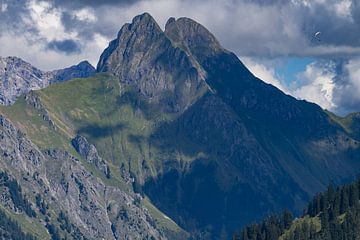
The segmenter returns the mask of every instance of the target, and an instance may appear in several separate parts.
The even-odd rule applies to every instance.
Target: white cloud
[[[308,101],[313,102],[328,110],[337,111],[340,103],[336,97],[340,89],[338,87],[343,85],[335,82],[337,76],[336,69],[336,65],[333,61],[325,62],[326,61],[315,62],[308,64],[303,72],[298,73],[297,79],[287,79],[286,82],[276,74],[275,66],[270,65],[277,65],[276,61],[267,61],[269,64],[264,64],[247,57],[241,58],[243,62],[255,76],[267,83],[271,84],[284,92],[284,93],[289,94],[299,99],[304,99]],[[350,77],[355,77],[354,82],[358,82],[359,97],[360,99],[360,77],[355,78],[360,75],[360,70],[358,70],[358,73],[352,69],[348,70],[354,73]],[[346,65],[348,68],[360,69],[360,61],[359,63]],[[340,90],[344,92],[344,89]]]
[[[6,31],[0,35],[0,56],[16,56],[20,57],[43,70],[51,70],[66,67],[77,63],[83,60],[87,60],[96,67],[100,54],[108,44],[109,39],[98,33],[95,33],[92,40],[81,39],[76,31],[67,31],[63,25],[61,20],[61,16],[64,9],[58,8],[54,8],[49,2],[32,0],[27,2],[25,7],[29,10],[29,15],[23,15],[23,22],[26,27],[22,33]],[[55,40],[59,41],[69,39],[81,42],[82,52],[79,54],[74,54],[70,55],[60,52],[53,51],[48,49],[47,43]],[[96,17],[91,9],[82,9],[76,13],[76,19],[83,21],[94,21]],[[33,31],[26,31],[27,27]]]
[[[30,14],[30,19],[27,19],[29,25],[35,26],[38,31],[39,37],[49,40],[49,41],[56,40],[73,39],[77,37],[77,34],[74,32],[66,32],[64,27],[61,21],[61,9],[52,8],[52,6],[49,2],[32,0],[32,1],[28,2],[28,7]]]
[[[355,58],[343,64],[340,70],[342,73],[337,76],[336,81],[336,85],[334,99],[338,104],[342,108],[336,110],[341,114],[345,114],[351,112],[360,112],[360,58]]]
[[[2,3],[1,5],[0,3],[0,12],[4,12],[7,11],[8,5],[6,3]]]
[[[353,0],[292,0],[292,3],[296,5],[302,5],[310,9],[314,9],[318,6],[322,6],[321,7],[326,9],[331,12],[333,12],[337,16],[348,20],[352,20],[352,17],[351,8]]]
[[[334,6],[335,11],[338,16],[352,20],[351,10],[352,2],[351,0],[341,0],[337,2],[336,2]]]
[[[312,63],[307,66],[305,71],[299,75],[299,80],[296,85],[301,85],[297,88],[293,89],[292,93],[295,97],[316,103],[325,109],[334,110],[337,106],[334,100],[334,90],[335,86],[334,79],[336,75],[335,70],[335,63],[331,62],[325,64]]]
[[[77,10],[73,12],[74,17],[81,21],[94,22],[98,19],[97,18],[93,10],[89,8],[82,8],[84,9]]]
[[[348,72],[349,76],[349,81],[352,86],[352,90],[356,93],[355,96],[359,101],[360,99],[360,59],[353,59],[349,61],[349,62],[345,67]]]
[[[255,76],[267,83],[271,84],[284,92],[284,93],[289,94],[299,99],[304,99],[308,101],[313,102],[321,106],[322,108],[330,110],[336,110],[337,106],[334,97],[334,92],[336,85],[334,81],[336,75],[335,70],[335,65],[333,62],[320,64],[315,62],[307,65],[305,71],[298,74],[298,78],[295,82],[293,79],[287,79],[287,84],[276,75],[275,67],[267,66],[264,64],[257,62],[252,59],[245,57],[246,58],[241,58],[244,63]]]
[[[84,53],[80,55],[68,55],[62,54],[58,52],[52,51],[48,51],[44,49],[44,45],[40,42],[29,42],[26,36],[12,35],[2,35],[0,38],[1,53],[0,56],[16,56],[20,57],[26,61],[39,68],[43,70],[51,70],[63,68],[79,63],[80,61],[87,60],[95,66],[99,58],[99,53],[103,51],[103,46],[107,41],[101,36],[96,37],[94,41],[88,42],[84,47]]]
[[[241,60],[250,71],[257,77],[267,83],[271,84],[279,89],[285,93],[290,94],[290,93],[286,86],[284,86],[276,75],[275,69],[271,67],[268,67],[263,64],[256,62],[252,59],[248,57],[241,57]]]

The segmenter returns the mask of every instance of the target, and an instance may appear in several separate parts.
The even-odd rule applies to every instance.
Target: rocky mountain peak
[[[47,75],[49,79],[50,83],[61,82],[75,78],[85,78],[90,76],[94,74],[95,72],[95,68],[87,61],[83,61],[79,63],[79,64],[68,67],[68,68],[56,70],[49,72],[48,72],[44,75]]]
[[[206,53],[204,54],[212,54],[217,52],[220,50],[224,50],[214,35],[203,26],[190,18],[183,17],[176,20],[174,18],[170,18],[167,22],[165,28],[165,34],[173,41],[184,46],[192,52],[201,51]]]
[[[121,84],[131,85],[134,91],[144,97],[151,103],[161,103],[168,111],[175,112],[184,110],[194,99],[198,94],[207,88],[200,68],[194,62],[186,51],[168,38],[155,21],[147,12],[134,18],[131,24],[125,24],[121,29],[116,39],[110,42],[109,45],[102,54],[97,67],[97,71],[102,72],[109,72],[119,79]]]
[[[25,89],[30,89],[34,90],[42,88],[46,86],[46,80],[43,79],[43,72],[35,67],[19,58],[15,57],[8,57],[4,58],[0,58],[0,104],[4,104],[7,105],[12,103],[15,101],[16,97],[26,92]]]
[[[161,29],[155,20],[149,13],[146,12],[144,13],[134,17],[131,25],[133,29],[138,28],[145,29],[154,30],[154,28],[158,30],[162,30]]]
[[[27,76],[28,77],[32,77],[37,78],[40,80],[42,73],[42,71],[36,68],[27,62],[23,60],[20,58],[13,56],[9,56],[4,58],[0,57],[0,75],[5,75],[10,76],[14,74],[14,72],[18,70],[18,69],[22,69],[23,70],[23,74]],[[6,81],[2,81],[3,84],[6,84]]]
[[[87,68],[91,68],[94,69],[94,67],[86,60],[82,61],[77,65],[79,68],[85,68],[83,69]]]
[[[122,58],[131,53],[129,52],[137,52],[138,54],[145,53],[150,50],[155,43],[162,37],[163,33],[161,29],[151,15],[147,13],[144,13],[133,18],[132,22],[124,25],[120,30],[118,34],[117,38],[110,42],[108,47],[104,51],[100,57],[99,62],[97,66],[97,71],[102,72],[108,71],[111,72],[116,65],[124,59]]]

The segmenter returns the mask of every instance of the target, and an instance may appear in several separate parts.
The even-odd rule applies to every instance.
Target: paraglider
[[[320,42],[321,41],[320,37],[321,33],[322,32],[318,31],[314,34],[314,39],[315,39]]]

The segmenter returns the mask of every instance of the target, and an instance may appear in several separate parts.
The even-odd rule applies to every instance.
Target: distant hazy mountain
[[[188,18],[169,19],[164,32],[148,13],[134,17],[131,24],[125,24],[103,53],[97,66],[97,74],[90,78],[55,84],[38,91],[32,91],[18,99],[14,105],[0,108],[3,121],[0,132],[15,144],[0,144],[0,168],[19,183],[37,215],[32,217],[44,224],[46,218],[60,236],[89,238],[128,239],[228,239],[236,229],[271,212],[287,208],[299,213],[312,195],[325,188],[329,182],[339,183],[350,179],[360,171],[358,118],[356,114],[345,119],[324,111],[315,104],[297,100],[255,77],[234,54],[226,50],[206,28]],[[43,214],[36,199],[38,193],[49,207],[51,214]],[[64,215],[73,228],[68,231],[62,226]],[[37,236],[45,236],[47,231],[40,227]],[[15,213],[17,208],[4,207]]]
[[[1,81],[0,90],[0,104],[7,105],[14,103],[17,97],[32,90],[37,90],[46,87],[52,83],[65,81],[73,78],[90,77],[95,71],[94,67],[90,65],[86,60],[76,65],[68,68],[46,72],[40,70],[19,58],[15,57],[0,58],[0,77]]]

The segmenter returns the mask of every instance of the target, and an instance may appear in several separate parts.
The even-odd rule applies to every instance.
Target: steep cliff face
[[[97,71],[102,72],[109,72],[113,74],[118,78],[120,82],[131,86],[134,91],[138,92],[147,99],[150,103],[160,103],[169,112],[180,112],[187,108],[195,99],[207,89],[202,70],[192,62],[190,57],[183,50],[172,43],[154,20],[149,14],[145,13],[134,18],[132,23],[124,25],[118,34],[117,39],[113,40],[101,56],[97,67]]]
[[[17,97],[32,90],[42,89],[52,83],[60,82],[75,78],[89,77],[94,73],[95,69],[86,61],[82,62],[77,65],[64,69],[47,72],[39,70],[30,64],[17,57],[11,57],[1,58],[0,56],[0,104],[5,105],[13,104]]]
[[[0,58],[0,66],[1,86],[0,103],[5,105],[13,103],[15,101],[16,97],[31,89],[40,89],[47,86],[47,82],[43,78],[43,72],[18,58],[14,57],[9,57],[7,58]]]

